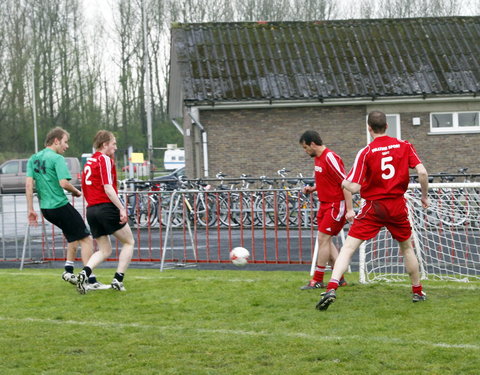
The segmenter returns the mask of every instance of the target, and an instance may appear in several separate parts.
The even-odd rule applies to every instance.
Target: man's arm
[[[347,221],[352,222],[355,216],[355,213],[353,209],[352,197],[352,193],[349,191],[345,189],[343,189],[343,193],[345,200],[346,204],[346,208],[347,212],[346,213],[346,217]]]
[[[120,222],[121,224],[126,223],[128,219],[126,211],[126,209],[121,202],[117,195],[113,186],[109,184],[105,184],[104,186],[104,190],[107,195],[111,201],[120,211]]]
[[[63,179],[59,180],[59,183],[62,188],[70,192],[76,197],[81,197],[82,193],[76,188],[66,179]]]
[[[421,188],[421,195],[422,193],[421,199],[423,208],[425,208],[429,207],[430,203],[428,196],[428,174],[426,169],[423,164],[419,163],[415,168],[416,171],[418,176],[418,180],[420,184]]]
[[[361,187],[361,185],[357,183],[351,182],[345,179],[345,180],[342,181],[342,188],[343,188],[354,194],[359,192]]]
[[[304,194],[308,194],[312,193],[316,191],[316,185],[312,186],[308,185],[305,185],[302,190],[302,191]]]
[[[32,177],[26,177],[25,191],[27,203],[27,210],[28,212],[27,215],[30,226],[31,225],[37,226],[37,222],[38,216],[34,209],[33,204],[33,191],[34,181]]]

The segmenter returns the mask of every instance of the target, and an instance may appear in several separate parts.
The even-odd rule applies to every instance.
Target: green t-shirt
[[[70,180],[71,176],[64,157],[49,148],[45,148],[31,157],[28,161],[27,166],[27,177],[32,177],[35,181],[35,185],[40,204],[40,208],[45,209],[53,209],[63,206],[68,203],[68,199],[59,183],[60,180],[65,179]]]

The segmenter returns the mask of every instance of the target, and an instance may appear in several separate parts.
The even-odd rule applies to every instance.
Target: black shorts
[[[61,229],[68,243],[80,240],[89,236],[90,232],[86,226],[84,221],[79,212],[69,203],[61,207],[53,209],[41,209],[41,211],[46,220]]]
[[[92,206],[87,207],[87,218],[93,238],[97,238],[106,235],[110,235],[122,228],[127,224],[120,224],[120,212],[118,208],[112,203],[103,203]]]

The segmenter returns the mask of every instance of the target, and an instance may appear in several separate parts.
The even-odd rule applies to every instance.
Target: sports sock
[[[94,272],[92,272],[89,277],[88,280],[90,284],[93,284],[97,282],[96,276],[92,273]]]
[[[412,291],[413,293],[421,295],[422,293],[422,285],[420,284],[418,285],[412,285]]]
[[[124,274],[125,273],[120,273],[116,272],[114,276],[114,278],[120,282],[123,282]]]
[[[333,289],[338,289],[339,285],[339,280],[338,280],[331,278],[328,284],[326,289],[327,291]]]
[[[325,270],[325,267],[320,266],[316,266],[315,270],[312,281],[313,280],[316,282],[323,282]]]
[[[91,277],[90,276],[92,273],[92,269],[90,267],[86,266],[83,268],[83,272],[84,270],[87,276],[87,277]]]
[[[72,261],[66,261],[64,267],[66,272],[73,273],[74,271],[74,262]]]

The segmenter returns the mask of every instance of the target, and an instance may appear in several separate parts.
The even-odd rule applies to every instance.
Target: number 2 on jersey
[[[85,165],[84,169],[85,179],[85,184],[88,185],[92,185],[92,181],[88,179],[90,178],[92,173],[91,168],[89,165]]]
[[[395,174],[395,169],[393,165],[388,163],[393,160],[393,156],[386,156],[388,157],[383,157],[381,160],[381,168],[384,173],[381,175],[383,179],[387,180],[392,178]],[[386,173],[384,172],[389,171]]]

